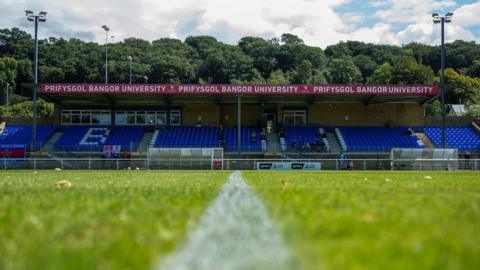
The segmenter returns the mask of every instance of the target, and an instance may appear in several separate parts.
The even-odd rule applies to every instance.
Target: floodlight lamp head
[[[41,16],[46,16],[47,14],[47,12],[43,11],[42,11],[38,14]]]
[[[33,11],[29,10],[25,10],[26,16],[33,15]]]
[[[452,19],[453,13],[450,13],[450,12],[446,14],[445,17],[445,21],[446,23],[450,23]]]
[[[102,27],[105,31],[109,31],[110,29],[107,25],[103,25]]]

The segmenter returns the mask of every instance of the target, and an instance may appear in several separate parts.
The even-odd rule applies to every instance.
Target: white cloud
[[[455,1],[449,0],[433,1],[435,0],[385,0],[390,4],[388,9],[379,10],[375,14],[382,22],[397,23],[401,23],[424,22],[431,19],[431,14],[442,10],[455,7],[456,5]]]
[[[454,11],[454,13],[453,20],[455,24],[460,24],[458,25],[466,26],[479,25],[480,23],[480,2],[476,2],[478,3],[468,4],[463,6]]]
[[[367,3],[363,1],[339,0],[195,0],[76,0],[0,0],[0,9],[3,13],[0,17],[0,28],[9,27],[19,27],[32,33],[33,25],[25,20],[24,9],[31,9],[35,11],[46,10],[48,14],[48,22],[41,24],[40,37],[57,36],[68,38],[73,37],[104,42],[105,34],[100,25],[107,24],[112,29],[110,34],[115,36],[116,42],[131,36],[151,40],[166,37],[170,37],[182,39],[190,35],[211,35],[224,42],[235,43],[243,36],[249,35],[267,38],[278,37],[283,33],[296,34],[308,44],[324,47],[342,40],[358,40],[379,43],[400,44],[413,41],[436,42],[438,30],[434,30],[430,14],[434,11],[452,9],[457,5],[451,0],[396,0],[374,1]],[[463,38],[469,40],[479,40],[468,30],[469,26],[479,24],[479,2],[475,4],[465,5],[455,10],[454,22],[447,27],[449,38]],[[354,5],[372,5],[382,9],[373,14],[363,14],[356,12],[339,12],[335,9],[345,4]],[[366,19],[376,21],[371,27],[361,26]]]

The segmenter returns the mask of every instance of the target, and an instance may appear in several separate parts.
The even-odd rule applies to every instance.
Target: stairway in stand
[[[326,134],[328,141],[330,144],[330,152],[333,153],[338,153],[342,152],[342,149],[339,142],[337,137],[335,133],[333,132],[326,132]]]
[[[274,133],[271,133],[267,134],[267,152],[273,153],[277,153],[281,152],[281,149],[280,142],[278,134]]]

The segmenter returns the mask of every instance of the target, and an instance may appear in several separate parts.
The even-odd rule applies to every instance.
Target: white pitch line
[[[276,229],[274,223],[270,218],[264,205],[243,179],[241,173],[237,171],[231,174],[228,181],[223,185],[218,196],[206,210],[198,225],[188,236],[186,245],[176,254],[169,256],[157,269],[162,270],[248,270],[252,269],[273,270],[280,270],[295,269],[292,258],[287,249],[282,238]]]

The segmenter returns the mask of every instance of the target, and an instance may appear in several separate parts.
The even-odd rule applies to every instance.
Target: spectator
[[[0,134],[2,134],[6,133],[6,122],[1,122],[0,125]]]
[[[253,132],[252,130],[251,137],[251,141],[252,143],[256,143],[257,139],[257,134],[255,130]]]
[[[415,134],[415,133],[412,128],[408,128],[407,131],[407,135],[412,136],[416,135]]]
[[[339,159],[340,164],[340,168],[345,168],[346,162],[346,157],[344,153],[342,152],[341,152],[338,159]]]
[[[308,142],[306,142],[305,147],[305,151],[308,152],[312,152],[312,148],[310,143]]]

